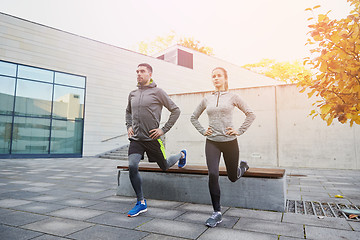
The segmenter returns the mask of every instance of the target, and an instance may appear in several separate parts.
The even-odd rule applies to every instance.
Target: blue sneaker
[[[179,160],[178,165],[179,168],[183,168],[186,164],[186,161],[187,153],[185,149],[181,150],[181,151],[184,155],[184,157]]]
[[[137,202],[134,208],[129,211],[128,213],[128,217],[135,217],[139,215],[141,213],[143,213],[147,211],[147,204],[145,199],[145,204],[142,204],[141,201],[137,201]]]

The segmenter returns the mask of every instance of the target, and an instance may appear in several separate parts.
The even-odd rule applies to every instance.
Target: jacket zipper
[[[140,120],[141,120],[140,116],[141,108],[140,110],[142,101],[143,94],[143,90],[141,88],[140,90],[139,104],[138,102],[139,105],[138,110],[138,120],[139,118],[138,122],[139,120],[139,126],[140,124]]]
[[[219,100],[220,92],[218,92],[217,102],[216,107],[218,107]]]

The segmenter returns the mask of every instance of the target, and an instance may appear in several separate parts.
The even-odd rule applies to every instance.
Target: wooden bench
[[[285,169],[259,168],[250,168],[237,182],[233,183],[228,180],[227,175],[226,168],[220,165],[219,174],[219,180],[221,191],[221,203],[223,206],[278,211],[284,212],[286,203],[286,176]],[[143,183],[143,190],[145,198],[167,200],[205,204],[211,204],[210,196],[208,188],[207,166],[187,165],[183,168],[179,168],[175,165],[166,171],[162,171],[156,163],[140,163],[139,168]],[[128,166],[117,166],[118,172],[118,182],[117,195],[128,196],[136,196],[129,179]]]

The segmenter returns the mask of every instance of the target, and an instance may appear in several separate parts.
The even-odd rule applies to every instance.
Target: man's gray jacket
[[[154,140],[148,136],[151,134],[149,132],[150,130],[159,128],[161,117],[161,112],[164,105],[171,113],[168,120],[162,128],[161,128],[165,134],[175,123],[180,115],[180,110],[178,106],[172,101],[165,91],[158,87],[152,79],[150,85],[144,86],[138,85],[138,89],[131,91],[128,98],[128,104],[126,110],[126,123],[127,129],[132,126],[134,134],[130,139],[142,141],[149,141]]]

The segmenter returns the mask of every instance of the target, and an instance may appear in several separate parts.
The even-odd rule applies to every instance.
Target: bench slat
[[[246,177],[250,177],[271,178],[282,178],[285,173],[285,169],[258,168],[251,168],[243,175]],[[183,168],[179,168],[175,165],[165,172],[181,173],[188,174],[194,174],[207,175],[208,171],[206,166],[194,165],[187,165]],[[140,163],[139,166],[139,171],[158,172],[163,172],[156,163]],[[224,166],[220,166],[219,173],[222,176],[227,176],[226,168]],[[117,166],[117,170],[118,169],[128,170],[128,166],[120,165],[122,166]]]

